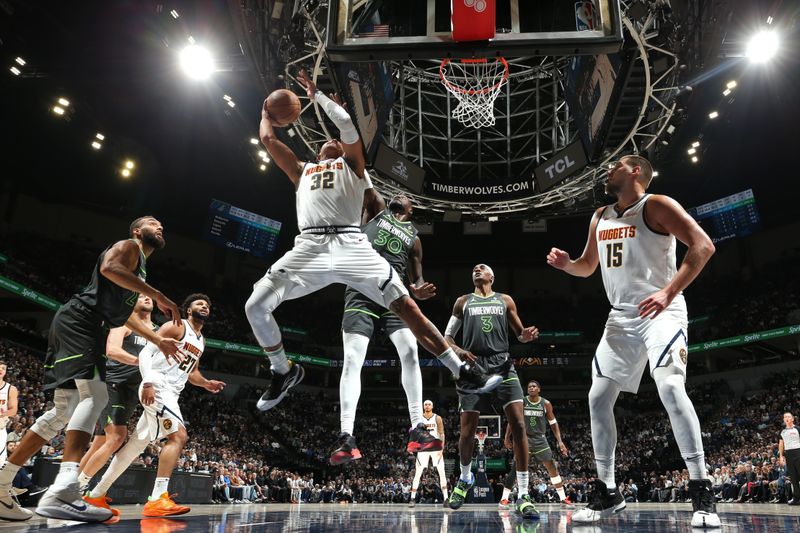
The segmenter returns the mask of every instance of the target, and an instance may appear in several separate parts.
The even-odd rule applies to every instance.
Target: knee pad
[[[67,430],[71,430],[92,433],[99,417],[108,402],[108,394],[105,382],[98,379],[87,380],[81,379],[76,379],[75,381],[79,397],[79,401],[67,426]]]
[[[390,338],[396,349],[402,365],[418,365],[418,352],[416,339],[409,329],[402,329],[391,333]]]
[[[78,390],[72,389],[56,389],[54,395],[54,407],[39,417],[31,427],[30,429],[46,441],[50,441],[66,426],[75,410],[79,400],[79,394]]]

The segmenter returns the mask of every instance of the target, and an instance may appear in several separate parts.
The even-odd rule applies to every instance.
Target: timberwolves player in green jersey
[[[551,402],[540,396],[540,384],[535,380],[530,380],[527,385],[527,394],[523,402],[523,412],[528,443],[530,458],[543,464],[546,469],[562,503],[571,504],[566,495],[564,489],[563,481],[559,474],[557,465],[553,458],[553,454],[546,437],[546,429],[548,425],[551,427],[560,451],[563,456],[567,456],[568,451],[562,440],[559,426],[554,414]],[[513,467],[505,481],[505,486],[501,501],[501,507],[506,507],[511,490],[516,480]],[[504,442],[507,449],[513,449],[511,434],[513,434],[509,423],[506,432]]]
[[[475,288],[473,293],[460,297],[456,302],[444,337],[462,359],[473,361],[487,372],[501,374],[503,381],[494,391],[484,394],[463,391],[459,391],[459,408],[461,413],[459,445],[461,476],[449,499],[451,509],[458,509],[464,502],[475,481],[471,469],[474,447],[474,436],[480,412],[494,412],[495,405],[503,409],[512,428],[519,494],[515,509],[525,518],[534,518],[539,516],[528,495],[528,442],[526,438],[523,414],[523,393],[509,353],[508,328],[512,329],[520,342],[529,342],[538,337],[538,329],[534,327],[524,327],[517,313],[516,305],[510,296],[493,291],[494,274],[491,268],[483,263],[473,267],[472,280]],[[454,337],[463,325],[462,346],[457,346]]]
[[[128,434],[127,425],[138,403],[138,388],[141,381],[141,375],[138,364],[139,353],[147,343],[147,339],[124,326],[110,330],[106,347],[107,365],[106,383],[109,399],[99,421],[91,446],[81,461],[78,482],[82,489],[88,485],[90,480],[107,462],[114,452],[123,445]],[[152,301],[149,297],[140,294],[133,313],[154,331],[159,328],[151,321]]]
[[[661,400],[668,414],[674,435],[690,476],[688,489],[693,505],[692,527],[720,527],[711,481],[707,477],[700,422],[685,387],[688,342],[687,335],[688,322],[686,305],[682,292],[696,278],[715,251],[711,239],[690,215],[671,197],[645,194],[653,176],[652,165],[645,157],[628,155],[609,165],[605,192],[617,198],[615,203],[598,209],[591,220],[588,238],[583,254],[573,261],[567,252],[553,247],[547,257],[547,263],[574,276],[589,277],[599,266],[611,308],[604,332],[592,362],[592,383],[589,394],[592,439],[597,473],[590,505],[572,515],[573,522],[594,522],[625,510],[625,500],[616,488],[614,462],[617,435],[613,407],[621,391],[636,393],[644,370],[648,363]],[[678,239],[689,247],[680,266],[676,269],[676,243]]]
[[[15,474],[29,459],[66,426],[66,435],[62,462],[55,482],[39,501],[36,512],[44,517],[90,522],[104,521],[112,517],[109,510],[86,504],[82,499],[77,481],[78,464],[88,444],[96,422],[108,399],[105,382],[105,346],[108,329],[124,324],[173,355],[177,352],[177,343],[153,332],[132,313],[140,293],[149,296],[165,314],[179,322],[180,313],[176,304],[145,282],[145,261],[150,254],[164,246],[163,227],[155,218],[148,216],[136,219],[130,226],[130,239],[120,241],[101,252],[89,285],[69,299],[56,313],[50,328],[45,366],[45,389],[54,389],[53,408],[38,418],[0,471],[0,518],[22,521],[31,517],[30,511],[20,508],[9,494]]]
[[[331,455],[330,463],[334,465],[342,464],[361,457],[353,434],[356,410],[361,390],[360,374],[370,339],[377,328],[383,328],[396,348],[402,367],[402,384],[406,394],[411,426],[407,451],[412,454],[418,451],[434,452],[442,449],[442,442],[427,431],[422,416],[422,378],[419,366],[416,340],[409,327],[392,312],[374,302],[349,285],[345,293],[345,306],[342,325],[344,352],[344,364],[340,382],[341,422],[340,445]],[[424,281],[422,270],[422,244],[410,219],[413,209],[410,199],[401,193],[390,200],[388,208],[380,195],[375,193],[373,202],[368,203],[363,215],[362,230],[374,248],[388,263],[416,299],[424,300],[436,295],[435,285]],[[500,383],[500,376],[492,377],[487,387],[485,378],[468,369],[459,372],[459,386],[487,390]],[[462,368],[462,363],[453,357],[454,361]]]

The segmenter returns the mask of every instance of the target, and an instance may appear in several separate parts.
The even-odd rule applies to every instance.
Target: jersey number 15
[[[607,247],[606,254],[606,262],[608,268],[614,268],[622,266],[622,260],[623,242],[617,242],[615,243],[609,243],[605,246]]]

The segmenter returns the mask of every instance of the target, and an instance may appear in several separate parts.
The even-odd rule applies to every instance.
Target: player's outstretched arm
[[[259,128],[259,134],[261,141],[272,158],[278,166],[289,178],[296,188],[298,187],[302,171],[303,165],[292,150],[278,138],[274,131],[271,120],[266,110],[266,99],[261,111],[261,120]]]
[[[503,298],[506,304],[508,322],[512,330],[520,342],[525,343],[530,342],[538,338],[539,330],[534,326],[524,327],[518,315],[516,305],[512,298],[506,294],[503,294]]]
[[[416,236],[414,244],[409,254],[409,259],[407,267],[409,278],[411,281],[410,291],[417,300],[426,300],[436,295],[436,285],[425,281],[423,277],[422,262],[422,244],[420,239]]]
[[[552,248],[546,259],[548,264],[553,267],[564,271],[574,276],[583,277],[587,277],[594,273],[599,263],[596,240],[596,229],[599,218],[603,208],[599,208],[595,213],[590,223],[589,232],[586,245],[582,256],[572,261],[568,253],[558,248]]]
[[[459,358],[463,360],[471,363],[476,361],[476,357],[470,352],[458,346],[454,338],[460,329],[463,319],[463,311],[468,297],[465,295],[458,298],[454,306],[451,318],[448,322],[445,332],[445,341],[454,351]]]
[[[201,374],[198,368],[196,368],[188,375],[188,381],[194,385],[205,389],[212,393],[216,394],[222,391],[226,385],[224,382],[216,380],[209,380]]]
[[[381,194],[373,187],[369,187],[364,192],[364,198],[362,216],[362,226],[366,224],[385,210],[386,206],[385,200]]]
[[[651,295],[639,304],[640,316],[654,318],[664,310],[680,292],[684,290],[699,274],[715,251],[715,246],[707,234],[687,212],[674,199],[661,195],[652,195],[645,204],[645,211],[644,215],[648,225],[656,231],[673,235],[689,248],[676,274],[665,288]]]
[[[125,326],[122,326],[117,328],[113,328],[109,331],[106,344],[106,356],[110,359],[117,361],[123,364],[134,366],[138,366],[138,357],[129,353],[122,348],[123,342],[126,336],[130,334],[131,330]]]
[[[346,160],[357,176],[362,177],[366,166],[363,144],[350,116],[336,95],[332,94],[330,98],[317,89],[316,85],[304,69],[299,72],[297,77],[298,81],[305,89],[309,99],[316,102],[339,130],[342,144]]]

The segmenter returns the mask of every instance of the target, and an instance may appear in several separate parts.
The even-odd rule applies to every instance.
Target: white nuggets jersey
[[[439,435],[437,421],[437,416],[434,412],[430,418],[426,418],[424,414],[423,417],[425,428],[433,437],[437,439],[441,439],[441,436]]]
[[[143,370],[143,382],[152,382],[158,387],[163,387],[177,394],[181,392],[185,386],[189,374],[195,369],[204,350],[204,337],[195,333],[188,321],[183,319],[185,331],[178,350],[184,359],[180,364],[168,359],[154,344],[150,343],[140,352],[140,368],[143,368],[142,364],[144,356],[150,358],[150,371],[148,377]]]
[[[349,167],[344,158],[340,157],[334,160],[328,160],[317,163],[307,163],[303,168],[296,193],[296,207],[299,230],[331,226],[354,226],[360,228],[364,191],[373,187],[368,175],[361,178]]]
[[[7,381],[0,389],[0,408],[8,410],[8,399],[11,386]],[[4,416],[0,418],[0,431],[6,428],[8,421],[8,416]]]
[[[601,213],[596,229],[596,238],[603,281],[609,301],[613,307],[628,309],[635,307],[648,296],[664,288],[676,274],[676,240],[674,236],[656,232],[647,225],[644,216],[645,205],[650,195],[644,195],[640,200],[621,213],[617,213],[614,205],[606,206]]]

